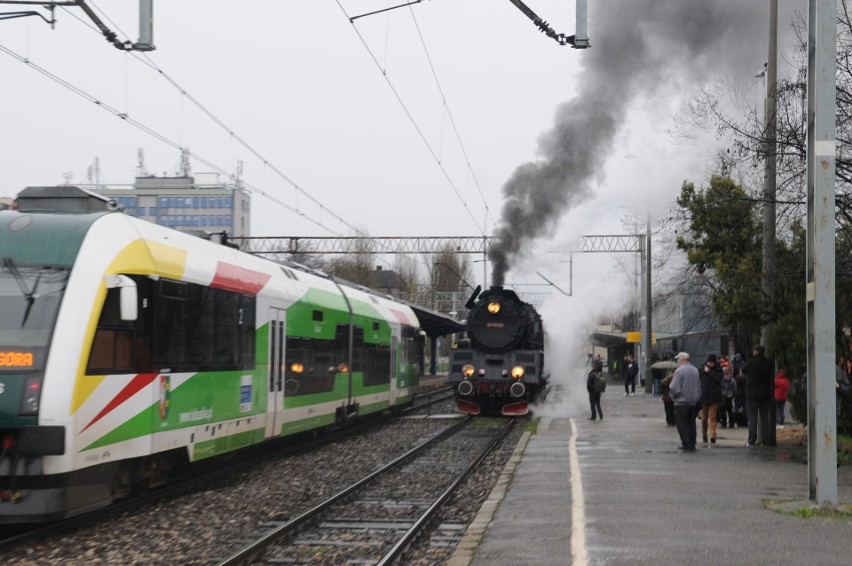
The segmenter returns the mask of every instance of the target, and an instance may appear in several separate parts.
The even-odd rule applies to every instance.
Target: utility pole
[[[777,44],[778,0],[769,0],[769,39],[766,78],[765,121],[765,174],[763,220],[762,295],[762,319],[761,342],[767,349],[767,356],[773,358],[775,353],[769,349],[769,341],[773,326],[772,318],[774,313],[776,229],[776,127],[777,105]],[[769,441],[770,445],[776,445],[776,403],[770,403],[769,431],[764,431],[764,435]],[[770,383],[770,396],[774,401],[774,383]]]
[[[835,389],[835,188],[836,39],[837,0],[809,0],[807,99],[808,106],[807,163],[807,236],[806,281],[808,368],[808,451],[809,497],[822,507],[835,508],[838,502],[837,479],[837,431]]]
[[[652,321],[651,264],[651,217],[648,213],[644,242],[643,257],[644,262],[643,269],[644,273],[643,286],[644,294],[643,298],[644,310],[642,318],[641,338],[642,342],[642,349],[640,365],[640,375],[644,376],[645,382],[645,392],[650,394],[653,390],[652,363]]]

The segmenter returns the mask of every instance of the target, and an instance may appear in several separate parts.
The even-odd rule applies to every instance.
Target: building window
[[[201,208],[207,209],[207,197],[201,197],[200,202],[201,200]]]
[[[149,215],[152,216],[157,216],[157,207],[149,207]]]
[[[199,208],[199,198],[197,197],[193,197],[192,202],[192,208],[196,209]]]
[[[141,217],[141,216],[145,216],[146,210],[146,208],[144,207],[138,207],[137,210],[137,215]]]
[[[193,216],[193,226],[198,226],[200,225],[199,216],[195,215],[197,216]]]
[[[192,206],[192,198],[190,197],[185,197],[184,200],[184,204],[185,208],[191,208]]]
[[[165,209],[168,208],[169,203],[168,202],[168,198],[166,197],[160,197],[159,202],[160,200],[160,207]]]
[[[225,216],[224,218],[225,226],[231,226],[231,222],[232,220],[230,216]]]
[[[229,208],[228,209],[232,208],[232,198],[230,197],[226,197],[225,200],[225,208]]]
[[[207,216],[201,216],[201,225],[203,226],[207,226]]]
[[[130,206],[133,208],[137,208],[138,206],[138,201],[137,197],[133,196],[135,197],[129,197],[128,201],[129,201]]]
[[[217,200],[217,208],[224,208],[224,201],[223,197],[218,197]]]

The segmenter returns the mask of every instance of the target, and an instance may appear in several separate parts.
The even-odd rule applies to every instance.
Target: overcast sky
[[[0,22],[1,45],[229,173],[243,160],[244,181],[253,188],[253,235],[323,236],[353,233],[336,216],[374,236],[491,235],[503,204],[501,189],[518,165],[541,159],[539,138],[552,130],[559,105],[581,97],[617,107],[614,133],[592,148],[591,173],[584,190],[521,255],[508,273],[508,282],[541,282],[532,272],[538,269],[568,288],[568,266],[549,250],[574,248],[583,234],[624,233],[623,216],[665,215],[684,179],[703,181],[714,164],[706,141],[679,142],[666,133],[692,89],[711,73],[728,74],[757,104],[764,84],[753,76],[766,61],[767,1],[717,0],[694,5],[684,0],[589,0],[591,50],[565,48],[540,33],[508,0],[432,0],[350,23],[343,11],[352,16],[400,3],[386,0],[160,0],[155,2],[154,51],[146,56],[121,53],[94,31],[79,8],[57,9],[55,30],[36,17]],[[175,175],[180,151],[60,85],[3,51],[0,56],[3,85],[0,119],[0,196],[13,196],[24,186],[37,185],[87,182],[87,168],[98,158],[104,184],[132,184],[137,165],[137,148],[142,148],[148,173]],[[615,280],[613,294],[624,297],[629,279],[619,274],[613,258],[577,258],[574,289],[598,289],[601,277]],[[112,20],[106,22],[121,38],[138,39],[136,0],[97,0],[91,3]],[[573,0],[528,0],[528,4],[559,33],[575,33]],[[146,62],[151,61],[234,133],[232,137]],[[624,30],[637,31],[635,41],[646,41],[647,60],[626,40]],[[718,26],[692,51],[682,43],[705,34],[708,20]],[[334,214],[322,210],[273,170],[280,171]],[[806,3],[782,0],[782,28],[791,7]],[[192,160],[193,173],[211,171],[208,165]],[[429,61],[433,65],[448,105],[444,106]],[[275,203],[276,199],[302,211],[304,218]],[[634,83],[621,79],[634,72],[640,77]],[[465,147],[460,148],[450,115]],[[474,265],[481,284],[482,263]],[[593,75],[596,89],[585,88]],[[573,135],[572,145],[587,141]],[[21,8],[0,5],[2,12]],[[406,106],[400,104],[386,77]]]

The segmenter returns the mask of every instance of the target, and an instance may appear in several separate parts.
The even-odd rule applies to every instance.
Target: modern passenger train
[[[476,415],[482,412],[498,412],[504,416],[528,414],[530,403],[547,393],[549,378],[544,361],[544,332],[541,317],[532,305],[521,300],[514,291],[498,287],[492,287],[480,294],[478,287],[466,305],[469,311],[466,323],[467,340],[451,351],[449,381],[455,387],[456,411]]]
[[[0,214],[0,523],[33,522],[65,517],[101,507],[141,486],[161,484],[173,467],[227,453],[282,436],[345,423],[356,417],[400,407],[412,401],[418,381],[415,364],[421,344],[418,318],[408,305],[291,264],[279,264],[116,212],[51,212],[21,209]]]

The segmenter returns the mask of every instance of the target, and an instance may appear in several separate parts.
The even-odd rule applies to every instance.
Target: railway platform
[[[587,395],[579,382],[575,390],[557,391],[539,411],[541,419],[536,433],[524,436],[506,470],[448,564],[458,566],[629,564],[679,565],[695,563],[734,564],[849,564],[852,553],[852,514],[842,518],[802,517],[808,512],[782,514],[766,508],[775,502],[791,501],[790,509],[801,510],[808,504],[808,473],[806,448],[779,435],[779,447],[745,448],[746,429],[718,429],[717,445],[706,447],[699,442],[696,452],[680,452],[676,428],[666,426],[661,400],[642,393],[626,398],[615,386],[603,396],[604,420],[589,421]],[[845,509],[852,509],[852,466],[838,467],[838,496]]]

